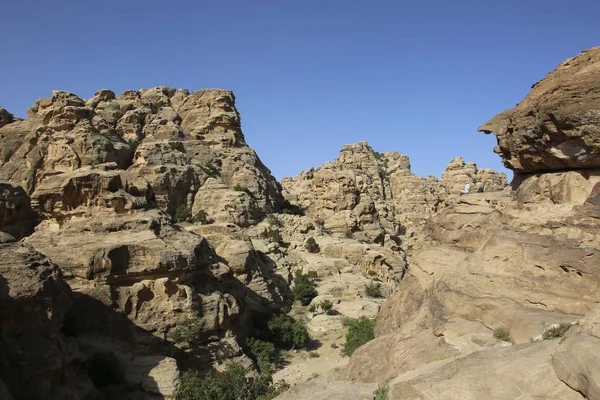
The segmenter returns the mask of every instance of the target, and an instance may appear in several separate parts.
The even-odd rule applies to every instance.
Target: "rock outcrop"
[[[15,187],[9,184],[0,183],[0,243],[16,240],[20,239],[32,233],[35,226],[38,222],[38,215],[32,210],[29,198],[21,187]]]
[[[134,178],[139,177],[148,181],[155,194],[158,206],[173,215],[179,206],[207,212],[215,221],[248,224],[257,223],[266,210],[274,210],[283,204],[278,184],[253,150],[248,147],[241,130],[239,114],[235,108],[235,99],[231,91],[211,89],[190,93],[186,90],[159,87],[137,91],[127,91],[117,96],[110,90],[100,90],[88,102],[65,91],[54,91],[51,98],[38,100],[28,112],[30,118],[5,125],[0,131],[2,154],[0,161],[0,181],[8,181],[22,187],[31,195],[46,177],[87,167],[94,168],[102,164],[113,163],[118,170],[128,170]],[[233,196],[232,200],[217,205],[224,196]],[[247,195],[242,199],[238,196],[237,189]],[[204,186],[209,178],[212,184]]]
[[[598,49],[592,49],[565,63],[534,87],[530,95],[514,109],[501,114],[479,129],[496,133],[499,141],[498,153],[502,155],[505,165],[515,171],[514,192],[476,193],[448,200],[425,224],[426,239],[413,245],[409,268],[404,278],[384,304],[378,317],[375,339],[356,351],[342,375],[344,379],[389,382],[391,399],[480,398],[510,399],[517,398],[598,398],[598,377],[592,372],[598,369],[600,357],[597,353],[597,317],[600,238],[598,234],[597,174],[599,121],[594,117],[598,110],[597,67]],[[462,160],[454,159],[442,178],[448,191],[456,190],[466,178],[477,180],[477,172]],[[569,323],[577,323],[562,341],[538,342],[549,328]],[[510,335],[502,337],[493,333],[499,328],[507,329]],[[492,379],[486,379],[498,370],[504,371]]]
[[[76,342],[65,335],[62,331],[64,321],[73,301],[71,290],[63,279],[61,271],[48,258],[33,250],[30,246],[20,243],[0,243],[0,354],[0,393],[3,399],[40,399],[44,398],[63,399],[71,398],[78,399],[96,395],[97,391],[81,366],[83,355],[78,349]]]
[[[0,128],[6,125],[15,121],[15,119],[13,115],[6,110],[4,108],[0,107]]]
[[[530,94],[514,108],[501,113],[478,129],[483,132],[496,134],[499,145],[493,150],[501,156],[507,168],[514,170],[517,174],[579,169],[596,169],[600,168],[600,97],[600,47],[595,47],[563,62],[545,78],[533,85]]]
[[[439,181],[434,177],[422,178],[411,173],[409,158],[396,152],[376,153],[365,141],[343,147],[337,159],[318,168],[302,172],[296,177],[283,179],[282,184],[285,197],[306,209],[312,217],[323,222],[325,227],[338,235],[349,236],[366,241],[393,245],[400,242],[399,237],[405,235],[408,230],[418,230],[429,216],[442,207],[446,199],[457,196],[467,180],[475,182],[474,190],[495,191],[504,189],[507,183],[505,174],[488,169],[479,169],[475,163],[467,163],[461,158],[453,159]]]

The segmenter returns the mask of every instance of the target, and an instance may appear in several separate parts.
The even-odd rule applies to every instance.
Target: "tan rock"
[[[556,347],[556,342],[543,342],[478,352],[456,360],[439,361],[416,371],[405,373],[390,381],[390,399],[397,400],[421,399],[425,400],[444,399],[452,400],[467,399],[484,399],[510,400],[519,398],[524,399],[548,399],[583,400],[582,396],[562,383],[557,377],[551,365],[551,354]]]
[[[596,307],[583,319],[575,326],[569,330],[557,349],[552,356],[553,364],[557,377],[573,389],[584,395],[588,399],[592,400],[600,399],[600,307]]]
[[[82,357],[75,342],[62,333],[65,317],[72,304],[71,290],[63,279],[61,272],[50,260],[23,243],[0,243],[0,321],[2,328],[0,335],[0,380],[4,382],[0,387],[0,393],[8,392],[19,398],[80,398],[95,395],[97,391],[87,376],[79,367]]]
[[[309,380],[294,387],[274,399],[276,400],[300,400],[304,399],[325,400],[372,400],[373,394],[377,388],[377,384],[367,383],[359,383],[339,381],[329,381],[317,378]]]
[[[506,167],[519,173],[580,169],[600,168],[600,97],[598,89],[600,80],[600,47],[595,47],[565,61],[543,79],[533,85],[530,94],[514,108],[501,113],[478,129],[484,133],[493,133],[498,137],[498,146],[493,150],[502,157]]]

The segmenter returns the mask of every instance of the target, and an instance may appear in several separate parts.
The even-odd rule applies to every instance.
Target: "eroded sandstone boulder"
[[[546,172],[580,169],[600,169],[600,46],[584,51],[576,56],[565,61],[543,79],[535,84],[528,96],[515,107],[500,114],[479,128],[483,132],[496,134],[499,145],[493,150],[501,156],[507,168],[514,170],[516,174]]]
[[[21,187],[16,187],[9,184],[0,183],[0,233],[6,234],[0,237],[0,242],[12,240],[17,240],[32,233],[34,228],[38,221],[38,215],[32,210],[29,198]]]
[[[23,243],[0,243],[0,354],[0,379],[5,383],[0,385],[0,393],[7,394],[6,398],[22,399],[63,398],[83,398],[96,395],[97,391],[81,366],[82,356],[75,341],[63,334],[62,330],[66,314],[72,306],[73,300],[71,290],[65,281],[59,268],[47,258]]]

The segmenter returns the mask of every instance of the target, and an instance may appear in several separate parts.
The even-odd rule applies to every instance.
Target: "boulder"
[[[600,169],[600,47],[595,47],[565,61],[543,79],[533,85],[530,94],[514,108],[501,113],[480,127],[479,131],[486,133],[493,133],[497,136],[498,144],[494,150],[502,159],[506,167],[515,171],[516,175],[527,173],[552,172],[577,169]]]

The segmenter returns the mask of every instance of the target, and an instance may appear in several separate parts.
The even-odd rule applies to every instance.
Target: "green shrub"
[[[178,323],[176,327],[171,331],[169,336],[174,342],[179,343],[191,343],[199,339],[203,332],[202,322],[196,318],[190,318]]]
[[[283,240],[279,229],[275,228],[276,229],[266,228],[265,228],[263,232],[260,234],[261,238],[268,240],[272,243],[281,243],[282,241]]]
[[[207,214],[204,210],[200,209],[199,209],[197,213],[192,217],[191,222],[203,224],[208,224],[212,222],[213,221],[209,219]]]
[[[549,340],[557,338],[563,337],[568,330],[572,327],[572,323],[561,323],[560,325],[551,327],[543,332],[542,337],[545,340]]]
[[[346,342],[342,351],[342,354],[348,356],[352,355],[355,350],[374,338],[375,319],[370,319],[363,316],[357,319],[353,319],[349,322],[348,331],[346,335]]]
[[[365,294],[369,297],[376,298],[380,298],[382,297],[381,288],[381,283],[375,282],[370,282],[365,285]]]
[[[232,187],[232,190],[242,192],[246,190],[247,189],[239,184],[237,184]]]
[[[90,360],[86,362],[85,366],[88,372],[90,378],[97,388],[102,388],[114,384],[122,383],[123,379],[123,374],[118,360],[113,352],[99,352],[93,354]]]
[[[246,344],[252,356],[258,364],[259,368],[262,373],[270,373],[271,369],[271,365],[275,362],[277,353],[274,345],[272,342],[264,341],[254,338],[250,338],[246,340]]]
[[[311,304],[308,309],[309,312],[314,313],[315,313],[317,308],[315,304]]]
[[[353,238],[353,234],[351,230],[350,229],[346,229],[344,233],[344,237],[348,239],[352,239]]]
[[[512,340],[510,329],[506,327],[499,327],[494,330],[493,335],[496,339],[508,342],[511,342]]]
[[[376,400],[389,400],[389,387],[387,386],[381,386],[372,394],[374,395],[373,399]]]
[[[331,343],[331,348],[336,349],[339,347],[336,343]]]
[[[253,379],[246,379],[244,367],[240,364],[231,362],[226,367],[225,371],[221,373],[209,373],[206,377],[202,378],[197,371],[187,371],[182,377],[180,386],[175,397],[176,400],[270,400],[277,396],[290,387],[284,382],[278,382],[273,384],[271,375],[262,374],[258,377]]]
[[[140,141],[138,140],[132,139],[127,142],[129,145],[133,153],[135,154],[136,151],[140,144]]]
[[[318,218],[314,220],[315,224],[321,228],[324,228],[325,226],[325,222],[323,218]]]
[[[293,318],[284,314],[280,314],[272,317],[267,325],[273,336],[273,341],[278,347],[287,348],[304,348],[309,338],[307,328],[299,321],[294,320]]]
[[[306,242],[305,245],[306,250],[311,253],[318,253],[320,250],[320,248],[316,241],[313,237],[309,237]]]
[[[333,303],[330,300],[326,299],[319,303],[318,307],[320,308],[321,312],[325,314],[330,315],[334,313],[333,307]]]
[[[183,204],[179,206],[178,206],[175,212],[174,217],[175,222],[185,222],[191,220],[192,214],[191,216],[191,211],[187,205]]]
[[[308,353],[309,358],[318,358],[321,356],[316,352],[312,351]]]
[[[209,165],[201,166],[201,167],[206,174],[210,177],[215,178],[219,176],[220,176],[220,172],[219,168],[211,164],[207,164]]]
[[[318,294],[314,280],[306,274],[302,274],[298,269],[295,274],[294,281],[294,286],[292,290],[293,295],[295,300],[300,302],[301,304],[305,306],[309,305],[313,298],[317,296]]]

